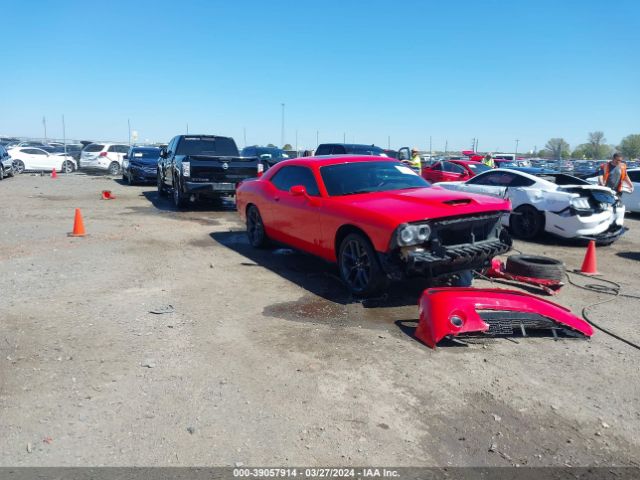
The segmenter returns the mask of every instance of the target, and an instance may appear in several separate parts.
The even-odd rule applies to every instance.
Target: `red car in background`
[[[493,257],[510,250],[511,240],[501,224],[501,217],[510,211],[510,201],[500,198],[455,192],[431,186],[410,168],[393,159],[369,156],[333,156],[329,157],[306,157],[279,162],[260,177],[243,181],[236,190],[237,211],[246,223],[249,240],[253,247],[262,247],[272,240],[337,263],[341,277],[351,292],[361,296],[373,295],[385,287],[389,279],[397,280],[409,275],[418,275],[433,278],[484,267]]]
[[[422,177],[426,180],[432,183],[454,181],[464,181],[491,168],[479,162],[466,160],[447,160],[440,161],[422,169]]]

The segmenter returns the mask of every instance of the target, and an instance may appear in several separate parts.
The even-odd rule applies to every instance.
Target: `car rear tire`
[[[537,237],[542,231],[544,227],[544,218],[541,212],[532,206],[528,205],[523,205],[514,210],[511,216],[510,225],[512,233],[517,237],[527,240]]]
[[[263,222],[259,211],[257,207],[251,204],[247,210],[247,218],[246,222],[247,234],[251,246],[255,248],[265,248],[268,244],[268,238],[265,231]]]
[[[61,170],[62,172],[66,174],[71,173],[75,170],[74,167],[73,163],[67,160],[65,160],[62,165]]]
[[[5,177],[4,167],[0,165],[0,181],[4,179]]]
[[[135,182],[133,176],[131,172],[128,172],[127,176],[126,177],[127,182],[129,186],[134,186],[135,184]]]
[[[541,256],[529,255],[512,255],[507,258],[505,269],[506,272],[516,275],[536,278],[560,281],[564,280],[566,268],[564,262],[553,258]]]
[[[14,163],[14,165],[16,173],[20,174],[24,172],[25,170],[25,164],[20,160],[15,160]]]
[[[121,172],[121,168],[118,162],[113,161],[115,162],[111,162],[108,168],[108,171],[110,175],[117,175]]]
[[[157,187],[158,195],[162,197],[166,196],[167,192],[164,183],[164,181],[160,172],[161,171],[157,171]]]
[[[180,187],[179,182],[173,184],[173,201],[175,208],[182,209],[186,207],[187,201],[184,196]]]
[[[380,292],[386,285],[388,280],[381,267],[376,253],[370,241],[364,235],[357,233],[351,233],[344,238],[340,245],[338,255],[338,266],[341,278],[351,293],[359,296],[366,297],[372,296]]]

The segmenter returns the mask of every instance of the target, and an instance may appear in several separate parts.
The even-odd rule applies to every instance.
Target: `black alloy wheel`
[[[514,235],[522,239],[528,240],[534,238],[540,234],[543,228],[544,220],[541,213],[535,208],[529,205],[524,205],[515,209],[511,217],[511,229]]]
[[[259,211],[257,207],[251,204],[247,211],[247,216],[246,225],[248,238],[251,245],[255,248],[262,248],[268,244],[268,239],[266,235],[263,222]]]
[[[341,277],[348,288],[353,294],[365,297],[373,295],[377,293],[385,286],[387,279],[382,270],[378,260],[377,255],[368,239],[361,234],[357,233],[353,233],[346,236],[340,246],[338,256],[338,264]]]

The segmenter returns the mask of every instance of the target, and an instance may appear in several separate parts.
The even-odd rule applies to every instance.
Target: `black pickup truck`
[[[172,191],[174,204],[179,208],[185,208],[188,202],[193,202],[201,198],[218,198],[235,194],[236,185],[243,180],[258,176],[259,163],[257,158],[241,157],[235,142],[232,138],[212,135],[177,135],[160,152],[157,175],[157,187],[160,195],[165,195]]]

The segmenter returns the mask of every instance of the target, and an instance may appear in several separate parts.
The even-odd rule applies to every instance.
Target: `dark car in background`
[[[346,155],[344,154],[359,155],[388,156],[382,148],[374,145],[360,144],[332,143],[325,143],[319,145],[316,150],[314,156],[337,155]]]
[[[241,154],[242,157],[257,157],[264,166],[265,171],[272,166],[281,161],[291,158],[285,151],[279,148],[275,147],[250,146],[242,149]]]
[[[134,185],[137,183],[154,183],[157,177],[158,161],[161,149],[158,147],[135,146],[130,148],[123,158],[122,171],[122,179],[130,185]]]

